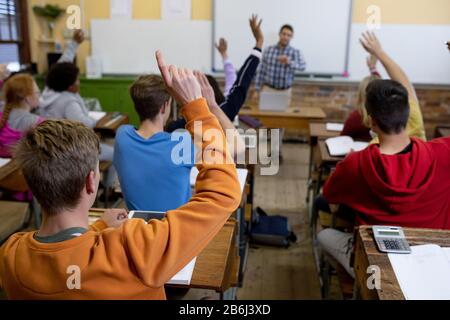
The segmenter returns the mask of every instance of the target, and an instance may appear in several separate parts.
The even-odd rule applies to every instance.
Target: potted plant
[[[52,5],[48,4],[44,6],[37,6],[37,5],[33,7],[33,10],[36,15],[45,19],[47,25],[49,36],[49,38],[53,38],[53,32],[55,25],[55,21],[62,15],[65,10],[61,8],[57,5]]]

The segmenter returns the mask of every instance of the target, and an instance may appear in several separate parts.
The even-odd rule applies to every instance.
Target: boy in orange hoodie
[[[199,173],[196,185],[196,195],[185,205],[168,213],[162,221],[152,220],[147,224],[141,219],[128,219],[125,210],[110,210],[92,226],[88,226],[88,212],[96,197],[100,174],[98,164],[99,142],[94,132],[80,124],[64,120],[45,122],[27,134],[18,146],[17,157],[31,190],[42,206],[43,216],[42,227],[36,232],[16,233],[0,249],[0,284],[10,299],[165,299],[164,284],[204,249],[207,244],[218,232],[238,205],[240,200],[240,189],[234,164],[198,164]],[[206,101],[201,96],[201,89],[192,71],[165,65],[161,56],[157,52],[157,60],[168,91],[183,107],[182,112],[187,121],[187,128],[193,136],[195,121],[201,121],[203,130],[194,134],[203,134],[207,129],[213,129],[222,134],[223,141],[203,141],[201,147],[202,152],[211,148],[225,159],[229,158],[225,139],[218,121],[209,110]]]

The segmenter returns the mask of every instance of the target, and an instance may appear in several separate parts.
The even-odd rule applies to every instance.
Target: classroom
[[[207,301],[266,301],[257,310],[269,316],[273,300],[450,300],[450,69],[450,0],[0,0],[0,300],[175,300],[183,315],[213,315]]]

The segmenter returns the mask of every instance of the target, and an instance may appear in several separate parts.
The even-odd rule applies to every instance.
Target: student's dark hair
[[[138,78],[131,86],[129,90],[132,99],[134,103],[135,109],[139,117],[141,122],[145,120],[154,120],[160,111],[161,108],[171,97],[166,88],[162,77],[158,75],[143,75]]]
[[[293,33],[294,33],[294,27],[293,29],[292,25],[288,24],[283,25],[280,29],[280,33],[285,29],[287,29]]]
[[[50,69],[46,78],[46,86],[51,89],[57,92],[61,92],[66,91],[75,83],[78,77],[79,73],[79,68],[72,63],[55,63]]]
[[[366,93],[366,100],[365,105],[368,114],[380,129],[387,134],[397,134],[406,128],[410,112],[408,92],[406,88],[403,85],[396,81],[390,80],[374,80],[368,85]]]
[[[214,77],[210,75],[207,75],[207,78],[214,91],[216,101],[218,105],[220,105],[225,101],[225,97],[218,83]]]

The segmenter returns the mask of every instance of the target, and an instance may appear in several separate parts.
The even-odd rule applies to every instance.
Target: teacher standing
[[[270,89],[275,90],[290,90],[294,79],[295,71],[304,71],[306,68],[306,62],[300,50],[289,45],[294,35],[294,28],[290,25],[286,24],[281,27],[279,34],[279,40],[278,44],[269,47],[264,51],[259,71],[258,72],[255,84],[255,89],[258,94],[262,90]]]

